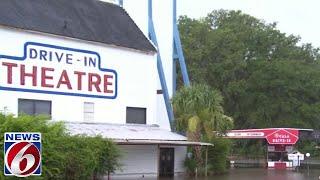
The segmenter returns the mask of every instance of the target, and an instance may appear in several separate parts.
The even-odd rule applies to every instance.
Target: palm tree
[[[224,132],[228,129],[231,129],[233,125],[232,119],[224,114],[223,107],[222,108],[223,99],[220,93],[216,90],[210,88],[208,85],[195,85],[188,87],[184,87],[177,92],[172,101],[173,105],[174,112],[176,119],[176,130],[182,132],[186,132],[189,141],[208,141],[214,136],[213,131]],[[194,147],[195,157],[197,161],[198,165],[202,165],[201,151],[200,147]]]

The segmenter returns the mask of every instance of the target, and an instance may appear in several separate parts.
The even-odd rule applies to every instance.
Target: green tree
[[[185,16],[179,18],[179,28],[187,65],[192,82],[203,83],[219,90],[222,94],[224,98],[224,102],[223,106],[227,115],[233,117],[235,124],[235,128],[252,128],[275,127],[283,127],[320,128],[320,105],[320,96],[318,95],[320,91],[320,67],[318,62],[320,56],[318,48],[314,48],[311,44],[298,45],[300,39],[299,37],[282,33],[277,29],[276,23],[269,24],[252,16],[244,14],[240,11],[234,11],[218,10],[211,13],[206,17],[198,20],[189,18]]]
[[[213,131],[224,132],[228,129],[232,128],[232,119],[224,114],[222,106],[223,99],[219,92],[210,88],[209,86],[205,85],[193,85],[190,87],[185,87],[179,90],[176,94],[173,99],[173,107],[176,119],[176,127],[178,131],[182,131],[187,133],[187,136],[190,141],[210,141],[214,135]],[[201,151],[201,147],[194,147],[194,151],[198,166],[202,165]]]

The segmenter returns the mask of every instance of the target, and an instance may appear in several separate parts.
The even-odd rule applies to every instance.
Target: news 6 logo
[[[41,133],[28,133],[10,132],[4,133],[4,175],[9,176],[26,177],[32,175],[41,175]]]

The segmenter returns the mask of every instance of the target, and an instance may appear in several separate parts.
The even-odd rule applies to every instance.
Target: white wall
[[[172,96],[172,87],[173,83],[172,82],[173,62],[172,58],[173,48],[173,4],[172,0],[153,0],[153,19],[155,30],[157,37],[158,43],[163,65],[167,84],[170,97]],[[146,36],[148,35],[148,0],[123,0],[124,4],[124,8],[139,27],[143,31]],[[159,88],[162,87],[158,83]]]
[[[176,146],[175,149],[175,160],[174,165],[175,163],[175,170],[174,168],[175,173],[181,173],[185,172],[184,163],[186,157],[187,151],[187,147],[183,146]]]
[[[23,45],[29,41],[61,46],[66,47],[94,51],[100,54],[101,58],[101,67],[111,69],[117,71],[118,83],[118,96],[114,99],[105,99],[46,94],[8,91],[0,90],[0,111],[6,107],[9,113],[18,114],[17,104],[18,98],[46,100],[52,100],[52,117],[54,120],[75,121],[83,121],[83,102],[95,102],[95,122],[121,123],[125,123],[126,119],[126,106],[143,107],[147,107],[147,124],[159,124],[156,114],[156,108],[157,98],[156,93],[157,85],[157,81],[156,59],[155,54],[149,54],[117,47],[112,47],[104,44],[94,43],[68,38],[18,30],[1,26],[0,29],[0,41],[2,45],[0,49],[0,55],[22,56],[24,52]],[[85,68],[54,64],[43,64],[43,62],[35,62],[39,67],[44,66],[55,67],[56,69],[65,68],[69,71],[80,70],[98,72],[97,68],[89,70]],[[1,72],[2,82],[5,75],[3,74],[4,66]],[[1,58],[0,63],[7,61],[13,61]],[[29,63],[35,63],[31,61],[25,61]]]
[[[173,49],[173,4],[172,0],[153,0],[153,20],[158,42],[160,54],[161,55],[164,72],[168,89],[169,96],[172,97],[173,87],[173,61],[172,57]],[[143,31],[146,36],[148,35],[148,0],[123,0],[124,8],[139,27]],[[164,101],[162,95],[158,95],[157,100],[157,116],[160,120],[161,126],[166,129],[170,130],[170,125]],[[161,89],[160,81],[158,79],[158,89]]]
[[[118,145],[122,153],[122,157],[120,162],[123,166],[122,167],[122,171],[117,171],[113,176],[118,179],[135,178],[141,178],[142,176],[147,177],[156,177],[158,173],[158,158],[159,154],[157,145]],[[162,147],[170,147],[175,149],[174,154],[175,158],[174,165],[174,173],[181,173],[185,172],[184,162],[186,155],[187,148],[183,146],[159,146]]]
[[[157,176],[158,170],[158,153],[157,146],[155,145],[119,145],[122,155],[122,157],[120,162],[123,166],[122,167],[122,171],[117,171],[115,174],[119,176],[141,177],[143,176],[147,177],[148,176]]]

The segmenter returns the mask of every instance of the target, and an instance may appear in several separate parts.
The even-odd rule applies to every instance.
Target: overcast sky
[[[203,17],[213,10],[220,9],[241,10],[243,12],[264,20],[269,23],[274,22],[278,22],[278,29],[288,34],[299,35],[301,38],[302,43],[312,43],[315,47],[320,47],[320,0],[177,0],[177,15],[186,15],[193,18],[198,18]]]

